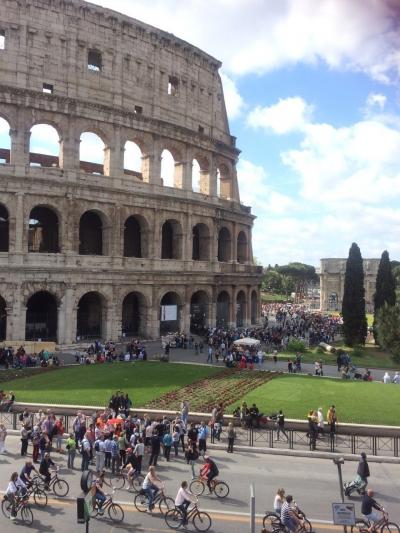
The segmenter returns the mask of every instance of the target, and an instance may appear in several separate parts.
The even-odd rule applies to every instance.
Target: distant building
[[[325,258],[320,260],[320,268],[317,272],[320,278],[320,302],[322,311],[341,311],[343,297],[346,266],[347,259],[343,258]],[[375,292],[376,280],[380,259],[363,259],[366,312],[373,312],[373,297]]]

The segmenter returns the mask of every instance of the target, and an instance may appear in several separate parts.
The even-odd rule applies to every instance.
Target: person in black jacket
[[[376,501],[373,497],[374,493],[372,489],[368,489],[368,491],[364,495],[362,499],[361,512],[371,523],[371,525],[368,529],[371,533],[375,530],[376,531],[378,525],[383,515],[376,511],[383,511],[383,509]]]
[[[366,453],[362,451],[361,456],[358,464],[357,473],[357,474],[361,480],[365,485],[366,486],[368,482],[368,477],[370,477],[370,473],[369,466],[367,460]]]

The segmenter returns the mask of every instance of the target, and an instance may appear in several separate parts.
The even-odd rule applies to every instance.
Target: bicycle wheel
[[[146,511],[148,507],[148,498],[146,494],[140,494],[140,493],[135,496],[134,500],[134,504],[136,508],[139,512],[146,512]]]
[[[310,521],[304,517],[304,519],[303,517],[305,531],[308,533],[310,533],[314,530],[312,530],[312,525]]]
[[[202,495],[205,489],[205,487],[204,483],[200,480],[193,480],[190,484],[190,492],[192,492],[195,496],[199,496]]]
[[[32,525],[33,521],[33,514],[30,508],[26,506],[25,506],[23,507],[22,507],[20,512],[22,521],[27,525],[29,526]]]
[[[119,489],[119,490],[124,488],[126,480],[125,476],[123,473],[119,473],[121,474],[117,474],[112,480],[110,480],[112,485],[117,489]]]
[[[117,504],[113,503],[109,506],[108,512],[109,518],[114,522],[122,522],[124,518],[124,512],[121,506]]]
[[[3,514],[6,518],[10,518],[12,504],[11,503],[9,500],[4,500],[3,498],[2,505],[2,510]]]
[[[263,519],[263,527],[269,531],[274,531],[280,528],[281,524],[279,516],[276,513],[272,512],[267,512]]]
[[[160,499],[159,505],[159,509],[162,515],[165,515],[170,510],[175,508],[175,504],[174,500],[170,497],[165,497],[165,496]]]
[[[179,509],[173,508],[175,509],[170,509],[164,516],[165,521],[168,527],[172,529],[178,529],[181,525],[183,520],[183,516],[181,511]]]
[[[96,518],[98,515],[98,509],[97,500],[93,505],[90,514],[90,518]]]
[[[218,481],[214,486],[214,491],[215,495],[219,498],[224,498],[228,496],[229,492],[229,487],[226,483],[222,481]]]
[[[197,531],[207,531],[211,528],[212,522],[211,518],[207,513],[202,511],[198,511],[193,517],[193,524],[194,526]]]
[[[46,506],[48,502],[48,498],[46,493],[45,491],[40,489],[36,489],[33,493],[33,497],[34,501],[37,506],[42,508]]]
[[[143,475],[139,475],[133,478],[132,487],[135,492],[139,492],[141,489],[143,484],[144,478],[144,476]]]
[[[66,480],[61,479],[57,479],[54,483],[52,488],[55,495],[60,496],[58,497],[63,497],[67,495],[69,491],[69,485]]]
[[[380,533],[400,533],[399,527],[396,523],[390,522],[389,522],[383,526],[382,527],[380,531],[382,532]]]

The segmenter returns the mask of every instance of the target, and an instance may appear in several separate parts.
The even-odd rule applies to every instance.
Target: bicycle
[[[30,508],[27,495],[23,497],[16,495],[15,497],[17,501],[14,509],[16,518],[19,514],[23,523],[28,526],[32,525],[33,521],[33,514]],[[10,519],[12,508],[12,503],[5,494],[2,503],[2,510],[3,514],[6,518]]]
[[[125,487],[127,483],[129,487],[128,490],[133,489],[134,492],[137,493],[141,490],[144,479],[144,476],[140,474],[135,474],[132,478],[126,473],[121,470],[116,475],[112,480],[112,484],[116,489],[121,490]]]
[[[208,531],[212,524],[212,520],[209,514],[203,511],[199,511],[197,502],[187,511],[186,522],[182,510],[176,507],[168,511],[164,517],[166,523],[168,527],[175,530],[184,525],[192,521],[193,525],[197,531]]]
[[[218,498],[223,498],[227,497],[230,491],[228,484],[226,482],[215,479],[213,479],[210,483],[212,491]],[[200,477],[194,480],[190,484],[190,492],[196,496],[201,496],[204,492],[207,485],[207,479]]]
[[[263,519],[263,527],[269,531],[277,532],[278,531],[287,531],[286,526],[281,522],[280,515],[271,511],[267,511]],[[305,513],[300,510],[296,505],[295,510],[297,515],[303,522],[303,524],[299,531],[303,531],[306,533],[310,533],[313,531],[311,522],[306,518]]]
[[[36,484],[41,490],[47,491],[52,490],[56,496],[61,497],[65,497],[69,492],[70,487],[67,481],[58,477],[58,469],[56,469],[53,476],[52,476],[48,485],[46,485],[44,478],[38,475],[32,478],[32,483]]]
[[[122,508],[119,504],[114,503],[111,494],[106,494],[106,500],[103,505],[101,514],[99,511],[98,502],[95,498],[95,496],[93,496],[94,501],[93,508],[90,515],[92,519],[98,516],[102,516],[106,510],[111,521],[119,523],[123,521],[124,517],[124,512]],[[115,490],[111,493],[114,494]]]
[[[377,522],[373,528],[373,531],[377,532],[379,531],[382,533],[400,533],[400,530],[398,524],[389,521],[388,513],[382,508],[382,518]],[[371,526],[371,522],[366,519],[357,518],[354,526],[352,526],[352,532],[357,533],[369,533],[369,529]]]
[[[171,497],[165,496],[163,490],[160,490],[156,495],[153,501],[152,507],[154,508],[157,504],[162,515],[165,515],[169,510],[174,509],[175,505],[175,501]],[[135,496],[134,503],[136,509],[140,512],[145,512],[149,508],[148,501],[148,497],[142,488],[139,493]]]
[[[33,499],[35,503],[38,507],[43,508],[47,506],[48,500],[47,493],[36,484],[34,483],[29,483],[31,484],[27,484],[27,494],[26,494],[28,498],[32,495],[33,495]]]

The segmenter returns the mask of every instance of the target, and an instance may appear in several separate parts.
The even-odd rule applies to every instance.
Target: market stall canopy
[[[256,346],[260,345],[260,340],[252,338],[243,338],[235,340],[233,344],[237,346],[250,346],[248,347]]]

